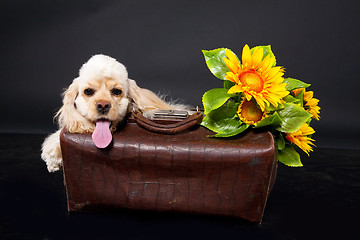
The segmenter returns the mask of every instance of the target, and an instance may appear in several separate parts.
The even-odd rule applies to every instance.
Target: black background
[[[222,81],[214,77],[207,69],[201,51],[222,47],[230,48],[240,56],[243,45],[255,46],[271,44],[279,65],[286,68],[285,77],[293,77],[312,84],[309,90],[313,90],[316,98],[320,99],[321,121],[312,125],[317,132],[314,137],[318,146],[358,148],[360,144],[357,136],[360,132],[358,104],[360,51],[359,18],[360,9],[358,1],[314,1],[310,0],[288,1],[211,1],[207,0],[201,1],[142,1],[134,0],[124,1],[96,0],[84,1],[9,0],[1,2],[1,57],[0,61],[1,85],[0,103],[1,107],[0,132],[41,133],[49,133],[57,128],[52,119],[54,114],[61,105],[61,93],[77,75],[79,67],[93,55],[99,53],[110,55],[121,62],[128,68],[129,76],[137,81],[140,86],[150,89],[157,93],[166,94],[173,99],[182,99],[184,103],[201,106],[201,97],[204,92],[212,88],[222,86]]]
[[[0,6],[0,203],[0,235],[5,239],[55,239],[78,238],[99,239],[107,238],[140,239],[170,239],[185,239],[191,236],[195,238],[218,239],[240,238],[247,239],[350,239],[356,235],[359,212],[359,150],[348,150],[352,148],[360,149],[359,99],[360,13],[359,1],[322,1],[306,0],[272,1],[268,0],[252,1],[214,1],[208,0],[168,1],[52,0],[2,0]],[[286,77],[293,77],[312,84],[310,88],[320,100],[321,120],[312,124],[317,132],[314,136],[318,149],[307,159],[302,154],[303,168],[289,168],[280,164],[275,187],[268,201],[262,225],[252,225],[239,220],[207,216],[180,215],[121,211],[116,215],[90,214],[68,215],[66,209],[66,196],[61,172],[49,174],[40,158],[40,147],[45,135],[57,129],[52,118],[61,105],[61,93],[77,75],[80,66],[94,54],[101,53],[112,56],[127,66],[130,77],[136,80],[139,85],[191,105],[200,105],[202,93],[212,88],[222,86],[222,81],[215,78],[206,67],[201,50],[228,47],[240,56],[244,44],[252,46],[271,44],[279,65],[286,67]]]

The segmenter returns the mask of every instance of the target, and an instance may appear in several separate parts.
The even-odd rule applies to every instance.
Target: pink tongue
[[[92,138],[95,145],[99,148],[105,148],[111,143],[112,139],[112,135],[110,129],[110,122],[108,121],[102,121],[102,120],[96,122],[96,127],[92,135]]]

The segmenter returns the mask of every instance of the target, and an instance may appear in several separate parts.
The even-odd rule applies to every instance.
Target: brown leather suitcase
[[[254,222],[261,222],[268,197],[275,179],[277,166],[277,158],[272,133],[249,131],[240,136],[228,139],[210,138],[212,132],[198,125],[186,130],[172,132],[160,133],[147,130],[145,125],[137,118],[130,118],[113,136],[112,145],[104,149],[97,149],[91,139],[91,134],[75,134],[62,131],[60,138],[63,157],[63,167],[69,211],[80,211],[105,208],[124,208],[144,210],[184,212],[188,213],[225,215],[239,217]],[[161,130],[165,126],[170,126],[169,129],[178,129],[179,125],[183,120],[177,121],[157,120],[154,125]]]

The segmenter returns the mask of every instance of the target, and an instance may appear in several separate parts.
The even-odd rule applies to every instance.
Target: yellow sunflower
[[[294,95],[297,96],[302,90],[304,93],[304,106],[305,110],[312,114],[312,118],[319,120],[320,118],[319,113],[320,115],[320,109],[321,109],[318,105],[319,100],[313,97],[313,91],[305,91],[305,88],[299,88],[301,89],[297,89],[293,90]]]
[[[291,142],[296,145],[301,149],[308,155],[309,155],[309,152],[313,151],[312,146],[309,145],[311,145],[315,146],[312,141],[315,141],[308,135],[311,135],[316,132],[314,130],[312,127],[310,127],[306,122],[299,130],[293,133],[286,133],[286,139],[287,139]]]
[[[244,98],[238,108],[238,112],[237,113],[241,121],[247,124],[254,125],[260,121],[267,117],[267,114],[260,109],[252,100],[249,101]]]
[[[282,102],[282,98],[288,95],[289,93],[286,89],[286,83],[283,83],[284,68],[275,66],[275,58],[268,55],[263,59],[263,48],[256,48],[252,54],[248,45],[245,45],[242,54],[242,65],[236,56],[229,50],[225,51],[227,58],[223,59],[230,71],[226,74],[225,78],[230,81],[237,83],[227,91],[229,94],[236,93],[244,93],[246,99],[250,101],[253,97],[263,112],[265,109],[265,105],[268,106],[271,104],[276,107]]]

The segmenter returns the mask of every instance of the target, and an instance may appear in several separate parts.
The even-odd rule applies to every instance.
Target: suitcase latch
[[[155,110],[153,117],[154,119],[159,118],[176,119],[184,119],[188,117],[188,113],[187,111],[175,110],[157,110],[156,112]]]

